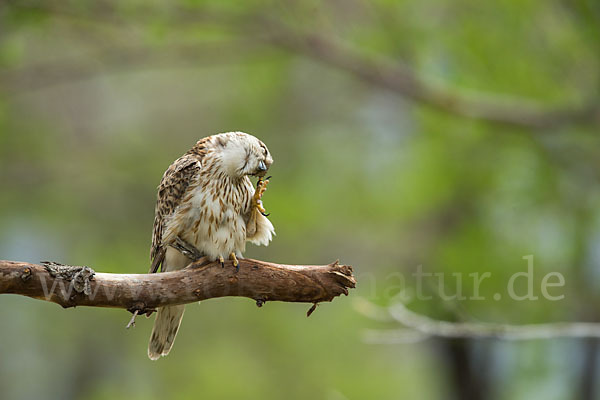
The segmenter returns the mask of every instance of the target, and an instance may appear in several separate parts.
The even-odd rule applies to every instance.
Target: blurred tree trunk
[[[600,321],[600,313],[595,305],[597,300],[593,280],[590,280],[588,275],[590,271],[586,267],[591,264],[588,258],[590,242],[592,235],[592,229],[593,213],[588,207],[581,205],[587,203],[578,198],[574,207],[576,215],[575,219],[576,223],[574,245],[575,249],[573,261],[575,285],[578,289],[579,294],[578,305],[579,314],[577,317],[583,320],[595,322]],[[598,374],[598,361],[600,346],[600,340],[593,338],[581,341],[581,356],[582,361],[580,365],[575,399],[584,400],[597,400],[600,395],[596,381]]]
[[[583,361],[581,365],[581,371],[579,383],[578,394],[575,398],[582,400],[591,400],[598,399],[599,394],[596,382],[596,378],[598,375],[598,359],[600,340],[595,338],[588,338],[582,342]]]
[[[475,346],[475,342],[470,339],[456,339],[454,340],[445,340],[441,342],[442,352],[446,366],[446,370],[453,389],[453,395],[446,397],[458,400],[477,400],[492,399],[494,396],[494,390],[490,372],[490,367],[493,362],[488,346]]]
[[[494,392],[494,382],[490,377],[489,370],[494,361],[488,345],[476,346],[476,341],[472,339],[439,339],[439,345],[441,357],[447,377],[453,392],[446,395],[443,399],[470,400],[476,400],[491,399]],[[454,234],[457,229],[470,218],[473,218],[475,208],[474,203],[478,193],[477,188],[468,183],[456,192],[461,194],[441,209],[439,213],[433,217],[434,230],[436,234],[432,236],[432,248],[436,242]]]

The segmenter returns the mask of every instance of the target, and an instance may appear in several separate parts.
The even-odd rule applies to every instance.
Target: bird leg
[[[178,236],[177,236],[174,243],[171,243],[170,246],[174,248],[179,251],[179,252],[193,261],[197,261],[204,256],[197,248],[185,240]]]
[[[232,260],[233,266],[236,267],[236,271],[239,271],[239,263],[237,258],[235,252],[231,252],[229,256],[229,259]]]
[[[224,267],[224,259],[222,255],[220,255],[218,259],[222,267],[223,269]]]
[[[263,206],[261,198],[266,190],[269,180],[270,176],[265,179],[259,178],[257,182],[257,186],[254,195],[252,199],[252,206],[256,208],[263,216],[269,216],[270,214],[266,212]]]

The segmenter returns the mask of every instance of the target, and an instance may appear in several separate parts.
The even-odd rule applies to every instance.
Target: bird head
[[[220,152],[221,166],[230,177],[237,178],[241,178],[248,175],[263,177],[267,172],[273,161],[273,160],[265,144],[254,136],[241,132],[231,132],[215,135],[215,141]]]

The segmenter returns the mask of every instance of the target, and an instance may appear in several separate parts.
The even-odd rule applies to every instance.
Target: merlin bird
[[[186,153],[175,161],[165,172],[158,188],[151,252],[152,265],[150,272],[154,274],[162,264],[162,271],[180,270],[189,264],[190,260],[170,245],[180,238],[196,247],[203,255],[214,261],[219,260],[223,266],[224,258],[229,258],[237,268],[247,241],[260,245],[268,245],[275,233],[274,228],[263,208],[261,199],[269,179],[262,180],[273,160],[265,144],[254,136],[241,132],[227,132],[203,138]],[[168,354],[172,347],[184,313],[184,305],[159,307],[148,347],[148,358],[155,360]],[[249,176],[259,176],[256,190],[251,182]]]

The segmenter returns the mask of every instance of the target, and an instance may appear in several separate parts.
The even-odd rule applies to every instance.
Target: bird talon
[[[224,258],[221,256],[220,255],[218,259],[220,263],[222,268],[224,268],[225,264],[224,266]]]
[[[239,262],[237,258],[235,253],[233,251],[231,254],[230,252],[229,259],[233,261],[232,262],[233,266],[236,268],[236,272],[240,271],[239,270]]]
[[[265,179],[261,177],[258,179],[255,192],[253,196],[252,201],[253,207],[257,209],[262,215],[266,217],[270,215],[270,213],[267,213],[262,204],[262,197],[267,188],[267,183],[268,185],[269,181],[270,176]]]

